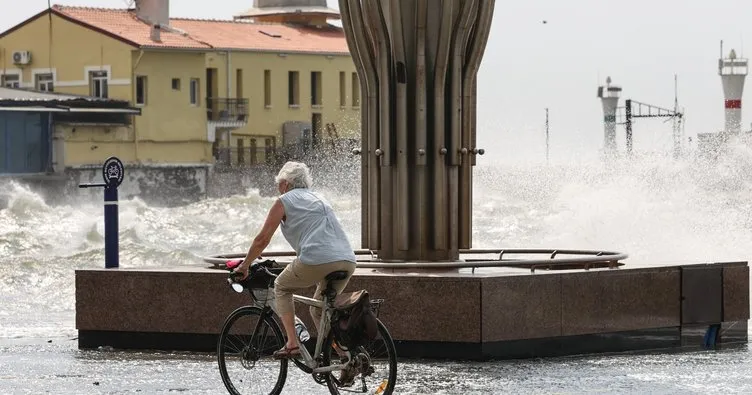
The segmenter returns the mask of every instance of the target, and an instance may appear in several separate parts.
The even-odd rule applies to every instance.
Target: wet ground
[[[421,361],[400,361],[397,393],[402,394],[554,394],[610,393],[671,394],[752,393],[752,355],[746,345],[723,350],[671,353],[573,357],[538,360],[471,362]],[[142,352],[107,350],[78,351],[74,338],[54,339],[27,339],[12,341],[6,339],[0,342],[0,393],[5,394],[161,394],[165,393],[226,394],[218,372],[214,354]],[[326,388],[318,385],[307,375],[292,367],[283,394],[328,394]]]

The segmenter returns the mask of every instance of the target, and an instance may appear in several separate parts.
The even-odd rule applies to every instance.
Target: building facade
[[[323,24],[319,14],[308,23],[298,20],[293,24],[276,14],[277,22],[239,17],[235,20],[206,20],[170,18],[168,1],[136,0],[136,9],[112,9],[54,6],[0,34],[0,82],[3,86],[125,100],[142,111],[122,133],[97,132],[88,125],[79,125],[79,130],[91,129],[78,134],[67,143],[61,167],[69,171],[101,164],[108,156],[117,155],[130,167],[178,168],[194,173],[193,182],[206,192],[208,180],[218,167],[236,168],[266,162],[280,153],[324,146],[337,140],[359,137],[359,114],[360,88],[344,35],[340,28]]]
[[[86,182],[102,182],[101,166],[80,166],[73,175],[65,166],[63,160],[76,150],[81,141],[91,140],[92,136],[99,136],[98,141],[121,139],[129,133],[134,118],[140,114],[140,109],[131,106],[128,101],[62,94],[54,92],[42,92],[16,88],[0,87],[0,183],[4,184],[8,180],[20,181],[42,192],[49,201],[61,197],[71,184]],[[92,144],[89,150],[96,151],[101,147]]]

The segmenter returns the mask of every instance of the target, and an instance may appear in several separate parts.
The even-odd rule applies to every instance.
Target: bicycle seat
[[[348,275],[348,271],[335,271],[330,273],[324,278],[328,281],[334,281],[346,279]]]

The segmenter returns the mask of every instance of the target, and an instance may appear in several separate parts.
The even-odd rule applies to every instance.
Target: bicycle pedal
[[[337,379],[338,387],[352,387],[355,383],[355,378],[357,377],[358,373],[356,369],[352,367],[348,367],[341,371],[340,375]]]

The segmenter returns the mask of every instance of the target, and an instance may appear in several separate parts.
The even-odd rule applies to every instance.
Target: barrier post
[[[105,268],[119,268],[119,221],[118,198],[118,188],[123,181],[124,173],[124,167],[121,161],[116,157],[110,157],[105,162],[102,168],[104,183],[98,183],[80,184],[79,188],[104,187],[104,220],[105,224],[104,228],[105,236]]]

